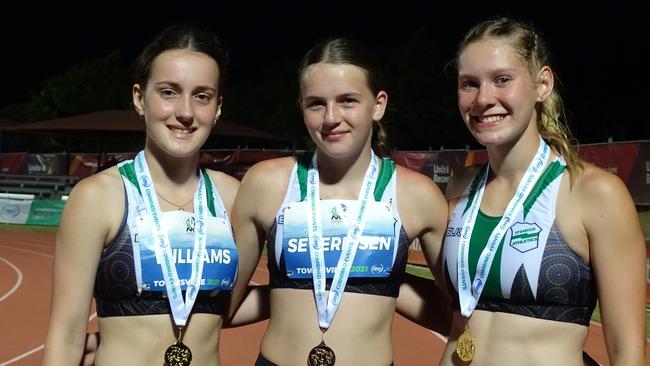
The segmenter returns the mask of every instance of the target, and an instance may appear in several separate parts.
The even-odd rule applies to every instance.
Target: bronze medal
[[[334,351],[323,342],[325,341],[321,341],[321,343],[310,351],[307,362],[308,366],[333,366],[335,363],[335,359],[336,359]]]
[[[469,329],[465,329],[465,330],[460,336],[457,340],[456,348],[456,352],[460,360],[464,362],[468,362],[472,361],[475,355],[475,346],[474,341]]]
[[[166,351],[164,357],[166,366],[189,366],[192,359],[192,354],[190,349],[184,344],[179,340],[174,344],[168,347]]]

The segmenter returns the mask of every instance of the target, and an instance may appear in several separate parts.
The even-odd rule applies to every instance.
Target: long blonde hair
[[[468,31],[459,45],[456,60],[457,64],[460,55],[467,46],[480,40],[493,39],[506,40],[527,65],[533,79],[541,68],[550,64],[550,54],[540,34],[529,24],[508,18],[500,18],[480,22]],[[537,103],[536,109],[537,115],[537,126],[540,134],[549,145],[564,158],[572,181],[582,167],[582,161],[577,154],[577,150],[574,145],[575,141],[566,124],[566,118],[564,104],[558,91],[554,87],[548,98],[542,102]],[[559,83],[557,76],[554,72],[555,81]]]

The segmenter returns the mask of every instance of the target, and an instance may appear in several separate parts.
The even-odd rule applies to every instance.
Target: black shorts
[[[259,354],[254,366],[279,366],[274,363],[266,359],[261,353]]]

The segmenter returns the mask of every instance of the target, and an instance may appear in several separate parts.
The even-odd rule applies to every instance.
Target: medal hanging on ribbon
[[[310,352],[308,358],[308,365],[334,365],[335,352],[324,343],[324,334],[329,327],[341,301],[360,239],[362,235],[367,217],[365,213],[378,176],[379,164],[376,155],[371,152],[371,160],[363,181],[358,197],[358,208],[355,215],[349,215],[354,219],[349,224],[349,228],[341,248],[341,254],[335,270],[329,295],[325,297],[326,287],[326,277],[320,205],[319,178],[316,153],[315,152],[308,172],[306,201],[309,208],[308,231],[313,282],[320,329],[324,333],[320,344],[314,347]]]
[[[165,353],[164,357],[166,366],[189,366],[191,362],[192,358],[192,354],[190,349],[181,341],[182,337],[182,328],[179,328],[179,333],[178,338],[176,343],[168,347]]]
[[[473,360],[475,353],[475,346],[473,338],[467,325],[465,331],[461,334],[457,340],[456,347],[456,352],[459,358],[464,362],[469,362]]]
[[[458,291],[461,314],[467,319],[466,329],[457,340],[456,352],[461,360],[468,362],[473,359],[475,352],[475,342],[468,327],[469,319],[477,304],[487,279],[496,252],[505,234],[511,223],[521,212],[525,198],[529,195],[535,183],[541,175],[546,162],[550,154],[550,148],[540,136],[538,149],[520,182],[501,219],[491,234],[486,245],[481,254],[477,263],[475,277],[470,286],[469,259],[469,245],[474,226],[486,185],[489,169],[489,165],[477,176],[468,189],[478,188],[467,211],[458,245]],[[472,198],[468,191],[464,195]]]
[[[173,258],[168,233],[162,223],[162,214],[156,197],[156,193],[145,158],[144,151],[140,151],[134,160],[137,179],[141,194],[145,202],[145,207],[152,223],[152,227],[156,257],[161,266],[167,294],[174,321],[179,330],[179,334],[177,342],[170,346],[165,353],[165,361],[170,366],[187,366],[191,360],[191,351],[182,341],[182,329],[186,323],[199,291],[204,262],[202,259],[205,251],[207,235],[207,231],[204,222],[205,216],[208,211],[203,174],[199,174],[199,180],[197,188],[194,194],[194,214],[195,222],[194,241],[191,276],[188,282],[184,301],[177,272]],[[170,360],[175,363],[168,363],[168,355]]]
[[[331,348],[325,344],[323,339],[320,344],[312,349],[309,354],[308,359],[308,366],[330,366],[335,365],[335,361],[336,359],[335,354]]]

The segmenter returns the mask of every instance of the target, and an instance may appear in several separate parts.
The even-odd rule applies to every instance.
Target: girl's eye
[[[306,106],[307,109],[315,109],[320,107],[324,105],[323,102],[319,101],[311,101],[307,103]]]
[[[201,93],[201,94],[196,95],[195,98],[200,101],[203,102],[207,103],[208,102],[212,99],[212,96],[208,94]]]
[[[459,82],[459,89],[464,90],[469,90],[473,89],[478,88],[478,83],[468,80],[462,80],[460,81]]]
[[[495,82],[497,86],[506,86],[511,80],[511,78],[506,76],[501,76],[496,78]]]
[[[176,92],[170,89],[163,89],[160,91],[160,95],[165,98],[170,98],[175,96],[176,94]]]
[[[345,106],[352,106],[358,102],[356,99],[352,98],[345,98],[342,104]]]

